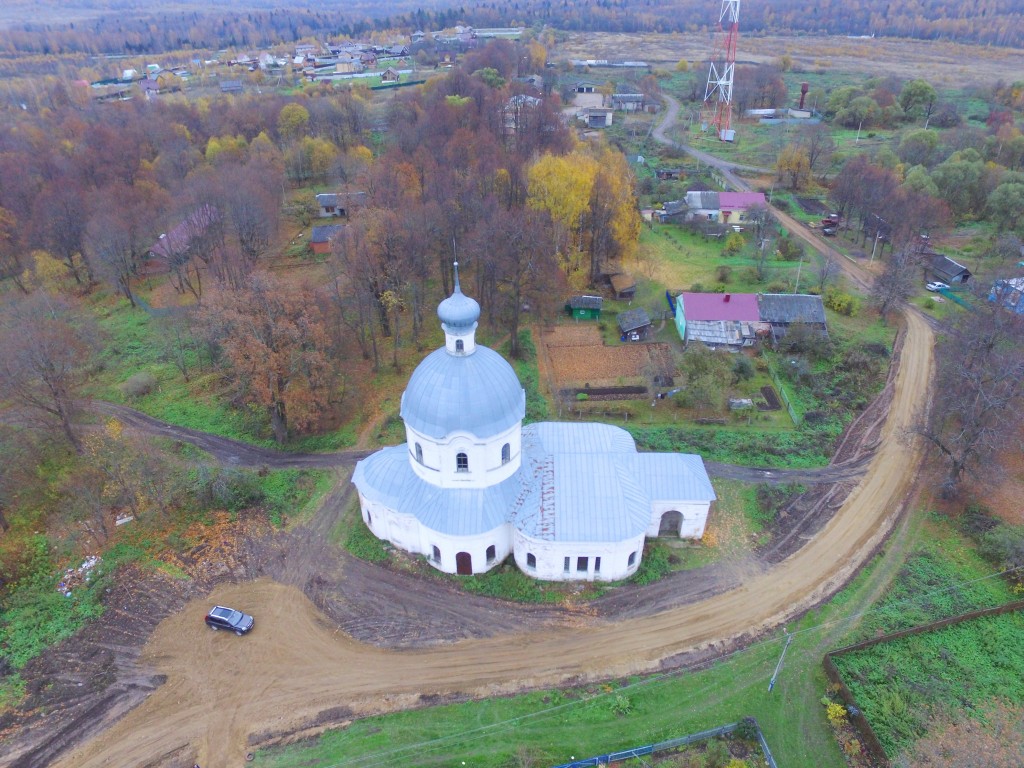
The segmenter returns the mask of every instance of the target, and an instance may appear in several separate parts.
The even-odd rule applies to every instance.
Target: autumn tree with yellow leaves
[[[578,148],[568,155],[561,156],[545,154],[528,170],[528,207],[548,213],[556,227],[555,246],[562,269],[570,279],[583,269],[584,261],[588,264],[587,281],[592,286],[617,263],[621,263],[635,255],[640,228],[640,223],[632,177],[624,156],[610,148],[605,147],[595,150]]]

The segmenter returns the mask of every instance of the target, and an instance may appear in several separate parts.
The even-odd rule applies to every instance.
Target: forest
[[[103,2],[92,4],[89,11],[100,15],[65,24],[56,18],[40,20],[35,5],[9,12],[21,21],[0,32],[0,54],[150,54],[183,48],[214,50],[224,47],[254,47],[330,35],[367,36],[375,31],[395,31],[407,35],[416,30],[441,30],[459,23],[479,27],[519,26],[615,32],[699,32],[717,28],[718,4],[700,0],[591,0],[557,3],[546,0],[497,1],[453,4],[433,3],[347,3],[344,10],[313,3],[298,8],[224,4],[216,11],[186,6],[156,14],[127,15],[105,11]],[[1015,0],[922,0],[899,4],[881,0],[862,0],[855,2],[792,0],[749,0],[743,4],[740,26],[743,34],[869,35],[966,42],[998,46],[1024,45],[1024,14]]]

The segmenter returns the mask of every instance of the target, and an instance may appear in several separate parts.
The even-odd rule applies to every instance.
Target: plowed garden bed
[[[558,326],[541,335],[541,339],[547,350],[557,387],[562,388],[584,385],[601,388],[626,386],[643,383],[636,380],[644,376],[648,367],[653,363],[657,368],[657,372],[671,375],[673,365],[670,347],[665,343],[637,344],[618,346],[607,346],[603,343],[600,332],[595,326],[572,325],[568,326]]]

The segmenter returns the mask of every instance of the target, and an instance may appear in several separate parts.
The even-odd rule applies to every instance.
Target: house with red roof
[[[756,294],[704,293],[683,292],[679,295],[675,304],[675,324],[683,342],[696,341],[713,348],[720,346],[739,347],[752,345],[759,336],[767,335],[770,331],[770,325],[762,321]]]
[[[766,208],[767,204],[764,194],[760,192],[719,192],[719,223],[730,225],[741,225],[749,219],[748,212],[755,208]]]

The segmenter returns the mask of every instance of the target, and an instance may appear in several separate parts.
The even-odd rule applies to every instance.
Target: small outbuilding
[[[926,277],[952,285],[961,284],[967,284],[972,274],[965,266],[944,255],[936,253],[924,253],[926,260]]]
[[[609,279],[616,300],[633,300],[636,290],[636,282],[632,275],[625,273],[617,273],[609,275]]]
[[[585,319],[599,320],[603,306],[603,298],[599,296],[585,295],[573,296],[565,306],[566,312],[572,317],[578,320]]]
[[[652,321],[644,308],[638,308],[625,311],[619,314],[617,322],[622,335],[621,340],[626,341],[641,341],[647,339],[652,329]]]
[[[310,239],[310,247],[314,254],[325,254],[331,251],[333,240],[345,229],[344,225],[324,225],[312,227]]]

